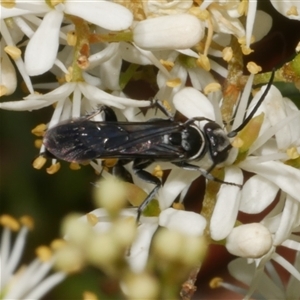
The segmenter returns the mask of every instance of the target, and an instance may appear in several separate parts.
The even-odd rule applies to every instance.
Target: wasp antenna
[[[272,71],[270,79],[266,88],[256,105],[248,116],[239,127],[238,127],[234,130],[230,132],[229,132],[227,136],[231,138],[232,137],[236,136],[238,132],[242,130],[249,122],[253,117],[256,112],[264,100],[270,89],[274,79],[275,73],[275,68],[273,68]]]

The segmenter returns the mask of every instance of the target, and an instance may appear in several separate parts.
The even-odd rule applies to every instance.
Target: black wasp
[[[187,170],[197,170],[208,179],[223,182],[210,174],[217,164],[225,162],[232,147],[229,138],[233,137],[247,125],[261,104],[270,89],[274,76],[274,70],[271,78],[263,94],[252,111],[239,127],[227,134],[217,123],[204,117],[194,117],[183,123],[174,121],[167,111],[159,101],[155,102],[156,106],[167,115],[169,119],[154,119],[147,122],[118,122],[112,110],[104,105],[101,109],[111,120],[97,122],[91,120],[91,116],[84,117],[59,124],[46,132],[43,141],[46,148],[46,154],[70,162],[81,162],[101,158],[116,158],[128,161],[133,161],[133,169],[137,176],[146,181],[155,185],[154,188],[138,208],[137,219],[138,221],[143,210],[153,198],[156,192],[161,186],[161,182],[158,178],[144,170],[148,166],[155,161],[167,161]],[[200,160],[208,153],[211,160],[211,165],[207,170],[190,163],[193,161]],[[195,123],[200,121],[208,121],[201,130]]]

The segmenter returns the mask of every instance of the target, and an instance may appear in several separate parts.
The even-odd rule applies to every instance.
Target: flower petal
[[[277,193],[279,189],[279,187],[265,178],[258,175],[254,175],[243,185],[242,191],[242,195],[239,210],[246,213],[253,214],[259,213],[263,211],[266,207],[274,201]]]
[[[109,1],[89,1],[88,3],[85,1],[65,1],[65,12],[69,14],[77,16],[87,21],[97,25],[103,28],[110,30],[118,31],[127,29],[132,24],[133,16],[129,10],[123,6]]]
[[[290,19],[299,20],[300,20],[300,3],[297,1],[286,1],[270,0],[270,1],[276,10],[284,16]]]
[[[279,186],[283,191],[290,195],[298,201],[300,201],[300,170],[287,165],[277,161],[272,161],[260,163],[255,163],[255,157],[251,158],[248,158],[244,161],[239,164],[241,168],[249,172],[252,172],[258,174]]]
[[[170,230],[176,231],[186,235],[195,236],[202,236],[205,229],[207,223],[205,218],[199,214],[192,212],[185,211],[181,210],[177,210],[172,208],[168,208],[162,212],[159,216],[159,222],[158,222],[160,226],[166,227]]]
[[[198,117],[205,117],[212,120],[215,120],[215,116],[213,107],[211,103],[205,95],[195,89],[190,87],[186,87],[181,90],[174,96],[173,101],[175,108],[184,115],[189,118]]]
[[[136,239],[131,247],[130,251],[130,255],[127,260],[133,272],[137,273],[143,271],[147,262],[150,247],[153,235],[155,232],[158,226],[157,222],[157,218],[143,218],[148,220],[146,221],[142,219],[142,224],[138,227],[138,231]]]
[[[217,196],[217,202],[214,209],[211,220],[210,224],[210,228],[211,236],[214,240],[221,240],[225,238],[230,232],[233,228],[236,221],[238,210],[240,204],[241,192],[239,187],[237,186],[226,184],[222,184]],[[232,182],[238,184],[242,184],[243,180],[242,172],[239,168],[235,167],[229,167],[224,169],[226,170],[224,181],[228,182]]]
[[[31,38],[26,48],[25,53],[25,64],[27,72],[31,76],[39,75],[44,73],[52,67],[57,56],[57,52],[59,44],[59,32],[62,20],[63,20],[63,13],[53,10],[46,14],[41,24],[35,33]]]

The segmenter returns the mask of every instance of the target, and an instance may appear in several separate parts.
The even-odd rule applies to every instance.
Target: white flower
[[[57,52],[59,44],[60,27],[65,14],[79,17],[98,26],[106,29],[115,31],[127,29],[131,25],[133,17],[130,11],[124,7],[115,3],[107,1],[93,2],[80,2],[66,1],[58,4],[51,8],[44,1],[40,0],[31,4],[21,1],[16,3],[15,7],[9,10],[5,10],[5,18],[16,15],[15,9],[20,13],[20,9],[24,9],[23,15],[30,13],[34,15],[41,12],[44,16],[35,33],[31,36],[25,52],[25,63],[28,74],[32,76],[42,74],[51,68],[57,56]]]
[[[224,239],[230,233],[234,226],[239,209],[246,210],[246,203],[252,203],[247,205],[247,213],[258,213],[258,206],[262,209],[274,201],[278,188],[287,193],[298,201],[300,201],[300,184],[300,171],[283,163],[281,160],[285,160],[289,158],[285,153],[281,153],[282,149],[274,148],[275,152],[267,156],[263,154],[264,144],[267,149],[274,133],[278,145],[284,143],[286,148],[293,146],[297,146],[300,140],[298,131],[293,130],[295,125],[299,126],[300,118],[299,112],[291,105],[289,100],[283,99],[280,94],[280,100],[284,102],[288,101],[289,105],[281,106],[285,113],[280,117],[275,114],[274,109],[278,109],[278,104],[273,103],[274,99],[273,86],[262,106],[261,110],[265,110],[266,115],[261,134],[256,141],[250,148],[248,154],[253,153],[255,149],[260,147],[260,156],[248,156],[234,167],[230,167],[230,163],[235,161],[236,153],[236,149],[232,149],[228,162],[229,166],[225,166],[225,181],[242,185],[243,179],[242,171],[237,172],[239,168],[251,172],[260,176],[250,178],[248,183],[245,188],[247,192],[250,186],[252,191],[262,191],[261,196],[266,196],[253,198],[257,194],[244,192],[241,194],[239,187],[223,184],[217,196],[217,202],[210,223],[210,228],[213,239],[218,240]],[[212,106],[209,100],[199,92],[192,88],[187,88],[178,92],[173,100],[175,107],[189,118],[200,116],[205,116],[213,120],[219,120],[214,116],[221,116],[216,105]],[[243,115],[243,103],[241,103],[232,128],[237,128],[238,123],[243,121],[238,117]],[[253,100],[254,104],[260,98],[261,92]],[[258,179],[264,177],[264,185],[260,186],[260,182]],[[265,194],[262,190],[268,186],[269,194]],[[249,88],[245,88],[244,95],[249,94]],[[246,84],[251,86],[251,80]],[[248,97],[243,95],[243,99],[248,99]],[[270,118],[274,118],[270,125]],[[289,125],[292,119],[294,123]],[[289,142],[282,142],[287,139]],[[279,134],[284,130],[284,134]],[[271,102],[274,108],[271,108]],[[204,162],[202,158],[200,163]],[[231,179],[227,176],[233,176]],[[214,114],[210,112],[214,110]]]
[[[244,299],[265,299],[299,299],[300,295],[300,287],[299,280],[292,275],[290,277],[287,283],[286,283],[270,261],[266,265],[266,271],[261,272],[260,276],[256,278],[257,286],[249,294],[247,290],[251,288],[251,284],[252,280],[255,275],[255,265],[247,263],[246,259],[238,258],[238,259],[231,261],[228,266],[229,273],[236,280],[249,287],[246,289],[238,285],[225,282],[221,279],[215,279],[216,283],[215,287],[222,287],[229,290],[244,296]],[[299,270],[300,266],[300,256],[298,252],[294,261],[293,269]]]
[[[300,3],[297,1],[280,1],[272,0],[270,1],[276,10],[284,16],[290,19],[299,20],[300,20]]]
[[[2,299],[39,299],[47,293],[51,289],[65,279],[67,273],[61,272],[57,272],[49,276],[47,276],[53,265],[54,259],[51,257],[49,248],[43,247],[39,248],[38,251],[40,256],[34,260],[27,266],[23,266],[18,270],[17,268],[20,262],[24,248],[28,231],[32,226],[32,221],[27,217],[23,217],[21,221],[22,226],[20,229],[20,224],[13,218],[7,215],[3,215],[0,219],[1,223],[4,228],[2,232],[0,254],[1,276],[0,293]],[[14,231],[18,231],[18,234],[13,245],[11,245],[12,233]]]

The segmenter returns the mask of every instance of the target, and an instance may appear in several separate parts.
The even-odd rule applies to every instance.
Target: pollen
[[[113,158],[111,159],[106,159],[102,161],[103,166],[104,166],[108,168],[112,168],[113,167],[117,164],[118,160],[119,159]]]
[[[4,49],[5,52],[14,60],[18,60],[21,56],[22,52],[21,51],[18,47],[14,46],[6,46]]]
[[[1,6],[8,9],[16,7],[15,6],[16,1],[14,0],[3,0],[5,1],[1,1]]]
[[[252,74],[256,74],[260,72],[261,70],[262,72],[262,68],[254,62],[249,62],[247,65],[247,67],[248,71]]]
[[[53,164],[48,168],[46,170],[47,173],[51,175],[54,174],[59,171],[59,170],[61,166],[59,162],[58,162],[54,164]]]
[[[287,16],[298,16],[299,14],[296,6],[291,6],[290,8],[286,13]]]
[[[37,157],[35,160],[34,159],[32,166],[33,164],[33,168],[38,169],[38,170],[42,168],[46,162],[46,158],[42,156]]]
[[[207,95],[212,92],[215,92],[221,90],[221,85],[218,83],[214,82],[209,84],[204,88],[204,94]]]
[[[162,100],[162,103],[164,107],[167,111],[171,113],[171,107],[168,101],[166,100]]]
[[[179,86],[181,83],[181,79],[179,78],[173,78],[175,79],[168,80],[166,83],[167,86],[170,87],[174,88],[175,87]]]
[[[42,137],[47,128],[47,125],[42,123],[42,124],[37,125],[36,127],[31,130],[31,133],[39,137]]]
[[[34,227],[34,221],[32,217],[25,215],[26,216],[22,216],[20,219],[20,223],[24,226],[25,226],[29,229],[32,230]]]
[[[296,147],[294,147],[287,149],[287,151],[286,152],[290,159],[295,159],[299,158],[300,155],[299,152],[298,152]]]
[[[52,256],[52,252],[50,248],[46,246],[41,246],[37,248],[35,252],[36,252],[36,254],[40,260],[40,261],[45,262],[49,261],[50,260]]]
[[[161,59],[160,58],[160,63],[169,71],[171,71],[174,66],[174,62]]]
[[[69,46],[75,46],[77,42],[77,36],[75,32],[76,31],[69,31],[67,34],[67,42]]]
[[[89,213],[86,215],[88,223],[93,226],[94,226],[99,222],[98,218],[95,214]]]
[[[231,61],[231,60],[233,56],[233,51],[231,47],[225,47],[222,51],[222,56],[224,61],[228,62]]]
[[[219,277],[216,277],[212,279],[209,283],[210,288],[213,289],[221,287],[222,283],[223,283],[223,279]]]
[[[20,225],[16,219],[9,215],[5,214],[0,216],[0,223],[3,227],[7,227],[11,230],[14,231],[18,231],[20,227]]]
[[[77,163],[74,162],[70,163],[69,167],[70,169],[75,171],[81,169],[81,166]]]

